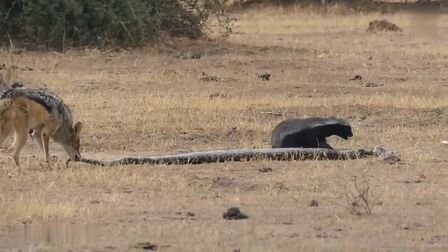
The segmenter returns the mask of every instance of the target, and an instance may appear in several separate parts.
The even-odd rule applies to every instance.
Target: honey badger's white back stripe
[[[347,126],[349,126],[348,121],[347,121],[344,119],[343,119],[331,117],[329,118],[314,118],[314,119],[310,124],[310,126],[315,127],[334,124],[339,124]],[[313,119],[313,118],[309,118],[309,119]]]

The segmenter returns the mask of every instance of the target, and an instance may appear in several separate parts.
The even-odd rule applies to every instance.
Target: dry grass
[[[27,52],[14,56],[19,65],[34,70],[20,72],[20,77],[34,85],[44,84],[62,97],[73,109],[75,116],[86,124],[82,139],[84,156],[107,159],[133,153],[159,154],[195,150],[269,146],[270,132],[279,121],[289,117],[322,116],[338,116],[348,118],[354,129],[355,136],[350,142],[331,137],[331,144],[340,147],[369,147],[380,144],[401,151],[403,161],[395,166],[376,159],[351,161],[255,162],[212,164],[192,166],[140,166],[95,168],[79,164],[49,172],[41,162],[41,155],[30,142],[24,154],[24,169],[16,170],[6,153],[0,161],[0,249],[23,248],[31,243],[39,244],[49,251],[61,251],[73,246],[84,249],[125,251],[131,249],[139,242],[156,243],[161,251],[227,251],[239,248],[243,251],[273,251],[446,250],[448,246],[446,197],[448,193],[447,148],[438,142],[447,138],[448,106],[446,67],[448,63],[448,16],[437,16],[431,21],[409,13],[382,16],[378,14],[331,14],[317,17],[303,10],[272,9],[238,14],[237,33],[226,42],[181,42],[150,49],[128,52],[72,51],[61,54]],[[349,212],[344,195],[345,188],[353,183],[353,176],[368,178],[372,215],[355,216]],[[386,17],[404,29],[402,34],[366,34],[365,30],[369,20]],[[232,206],[237,206],[250,217],[244,221],[224,221],[221,212]],[[359,73],[368,81],[382,85],[370,88],[348,79]],[[221,78],[218,82],[201,81],[202,72]],[[266,71],[272,74],[270,81],[257,80],[257,74]],[[28,226],[32,232],[49,233],[47,238],[25,235]],[[60,147],[52,144],[52,151],[63,157]],[[318,201],[319,207],[309,207],[310,200]],[[272,172],[260,173],[259,168],[272,168]],[[264,112],[281,112],[286,116],[277,116]],[[0,56],[7,63],[7,51]]]

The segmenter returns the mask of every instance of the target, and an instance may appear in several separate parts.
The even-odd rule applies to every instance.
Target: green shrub
[[[212,0],[216,5],[201,5],[198,0],[35,0],[31,1],[19,0],[5,0],[0,3],[0,41],[18,40],[29,45],[44,45],[50,48],[61,49],[67,46],[117,46],[124,47],[141,45],[159,38],[161,34],[166,33],[172,36],[185,36],[191,38],[198,38],[203,34],[202,30],[210,14],[223,15],[220,9],[221,1],[217,0]]]

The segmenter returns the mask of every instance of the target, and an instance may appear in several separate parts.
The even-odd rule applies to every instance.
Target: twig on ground
[[[359,215],[367,214],[368,215],[372,214],[371,195],[369,180],[364,177],[360,185],[355,175],[353,180],[353,184],[354,190],[352,191],[346,190],[344,194],[349,210],[352,214]]]

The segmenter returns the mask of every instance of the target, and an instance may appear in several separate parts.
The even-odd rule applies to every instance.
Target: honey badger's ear
[[[80,137],[80,133],[83,126],[82,122],[77,122],[74,126],[73,128],[74,132],[74,136],[78,138]]]

